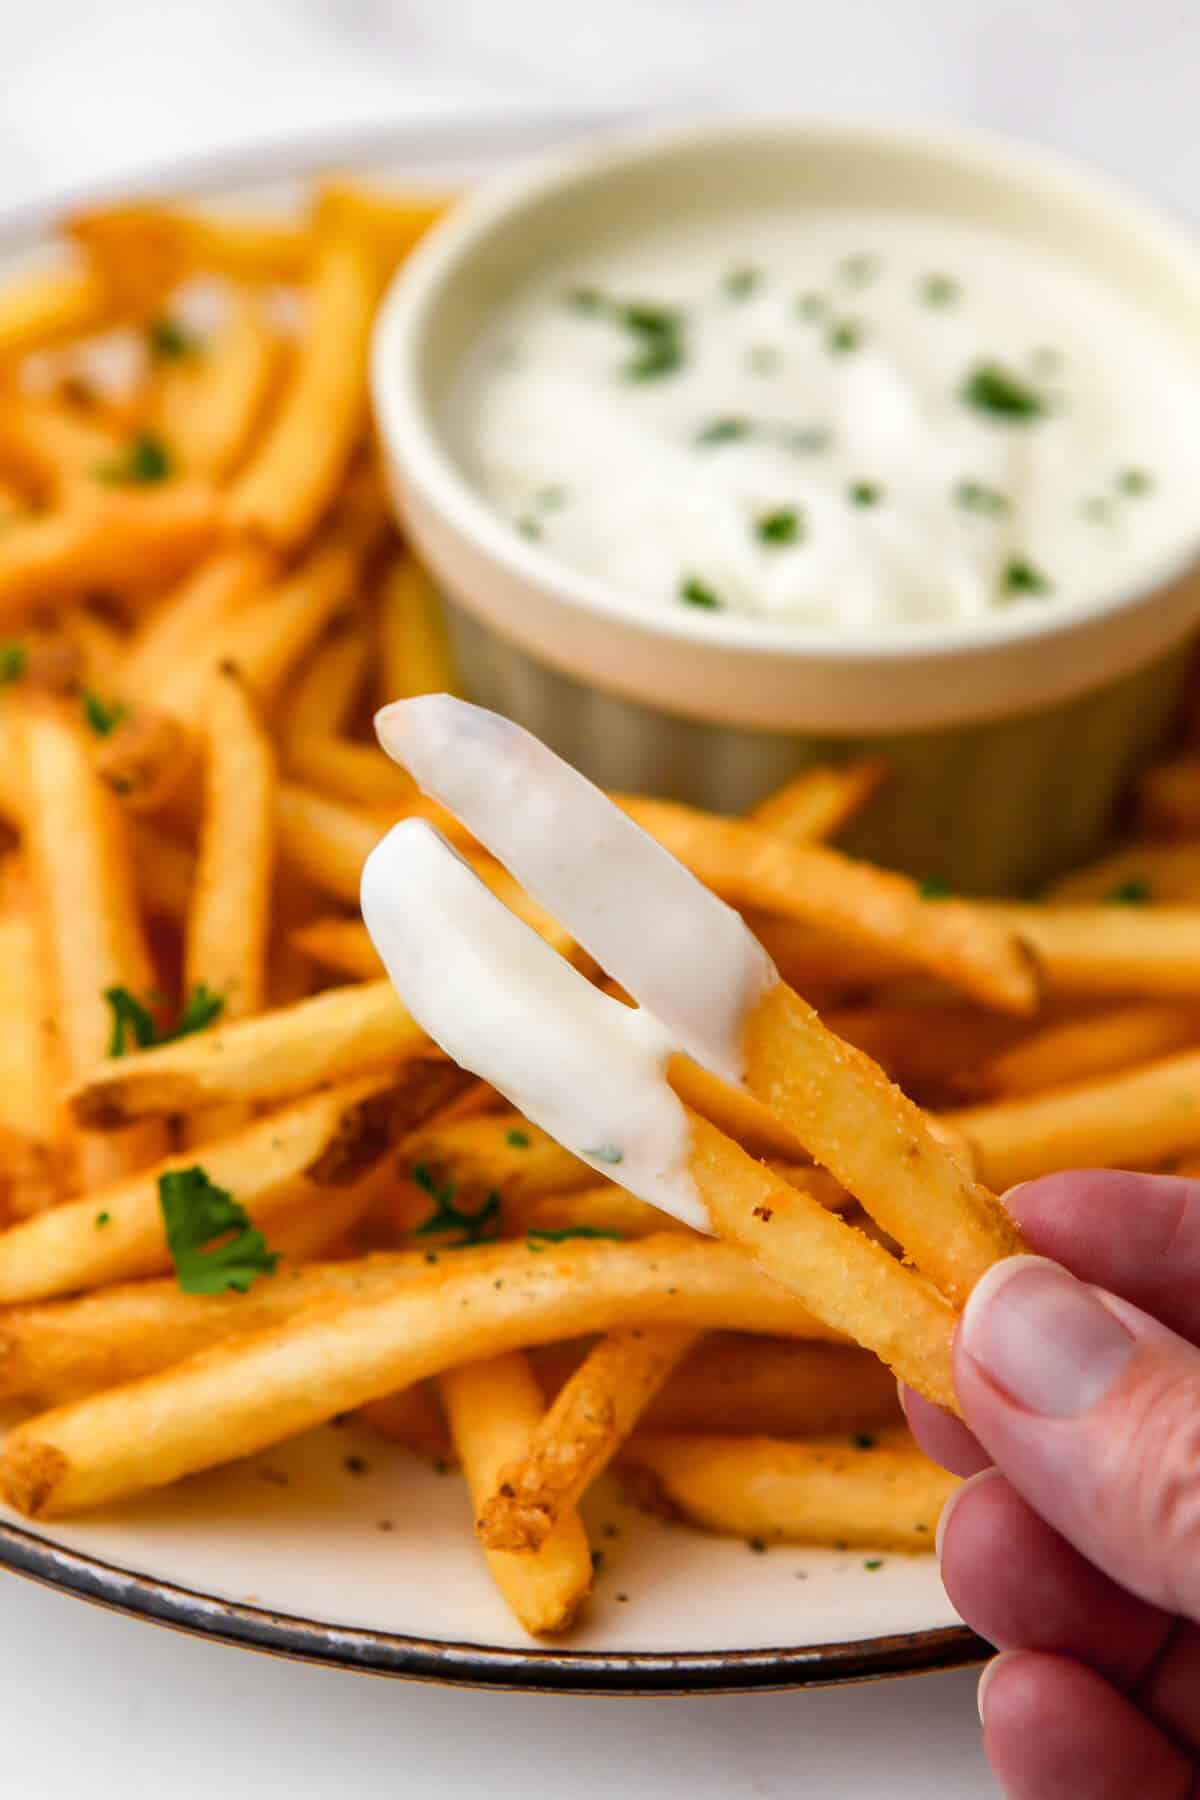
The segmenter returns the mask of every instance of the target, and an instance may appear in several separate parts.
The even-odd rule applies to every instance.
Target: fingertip
[[[901,1384],[900,1401],[913,1436],[926,1455],[953,1474],[969,1478],[990,1465],[992,1460],[963,1422]]]
[[[942,1561],[944,1545],[951,1519],[969,1494],[991,1479],[1000,1475],[1000,1471],[991,1465],[965,1479],[944,1504],[939,1517],[935,1535],[935,1554],[940,1567]]]
[[[1020,1651],[1012,1650],[998,1653],[987,1662],[981,1672],[977,1686],[976,1694],[977,1708],[981,1725],[986,1729],[987,1724],[986,1699],[988,1692],[996,1677],[1003,1667],[1017,1659],[1024,1653]]]

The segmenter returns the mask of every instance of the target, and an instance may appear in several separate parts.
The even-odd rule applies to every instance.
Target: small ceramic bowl
[[[444,421],[454,373],[491,313],[531,279],[607,235],[685,213],[730,213],[763,203],[905,209],[984,225],[1066,254],[1117,290],[1200,360],[1200,247],[1132,195],[1049,154],[980,135],[827,123],[741,123],[663,132],[592,148],[484,186],[425,241],[386,296],[374,340],[373,400],[398,506],[411,536],[439,582],[466,692],[522,721],[599,782],[739,811],[810,761],[884,752],[897,769],[889,800],[860,821],[849,841],[855,851],[966,890],[1024,890],[1091,851],[1104,833],[1119,787],[1169,728],[1200,609],[1200,504],[1193,534],[1130,589],[1097,594],[1091,607],[1010,612],[928,628],[902,641],[883,632],[843,641],[791,623],[698,612],[632,613],[603,581],[578,573],[519,535],[485,502],[458,465]]]

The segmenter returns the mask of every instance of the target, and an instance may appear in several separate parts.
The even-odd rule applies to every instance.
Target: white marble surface
[[[1057,144],[1125,176],[1193,220],[1200,219],[1200,137],[1194,127],[1200,13],[1183,0],[1040,0],[1037,8],[996,0],[668,0],[324,0],[152,0],[0,0],[0,207],[56,197],[77,183],[119,178],[157,160],[353,125],[580,108],[765,108],[969,119]],[[481,1695],[374,1681],[261,1659],[109,1616],[12,1578],[0,1577],[0,1735],[6,1786],[53,1800],[163,1792],[178,1796],[412,1795],[514,1797],[539,1784],[568,1800],[596,1800],[614,1793],[708,1800],[948,1796],[966,1800],[994,1792],[979,1755],[970,1674],[807,1694],[648,1702]]]

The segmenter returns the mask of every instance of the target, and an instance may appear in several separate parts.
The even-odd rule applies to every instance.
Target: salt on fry
[[[736,1247],[666,1234],[632,1244],[574,1241],[536,1253],[523,1245],[504,1244],[457,1252],[428,1266],[397,1293],[310,1310],[290,1323],[199,1354],[165,1372],[41,1415],[16,1427],[0,1450],[0,1486],[10,1504],[32,1517],[56,1517],[100,1504],[252,1452],[452,1367],[560,1338],[632,1325],[735,1329],[801,1336],[827,1336],[791,1293],[759,1274]]]
[[[585,1491],[615,1456],[667,1379],[696,1345],[699,1334],[684,1327],[647,1330],[634,1327],[610,1332],[593,1348],[530,1431],[518,1456],[498,1466],[491,1484],[477,1500],[477,1533],[489,1551],[536,1553],[570,1516]]]
[[[543,1414],[543,1398],[526,1356],[518,1349],[448,1370],[439,1378],[439,1390],[455,1449],[466,1477],[473,1505],[478,1511],[494,1488],[500,1473],[514,1457],[521,1456],[535,1435]],[[487,1562],[494,1581],[520,1623],[533,1635],[559,1634],[568,1628],[591,1589],[593,1569],[587,1536],[575,1508],[564,1505],[532,1554],[518,1555],[487,1547]]]
[[[754,1543],[842,1544],[850,1549],[924,1551],[932,1544],[940,1513],[960,1483],[924,1456],[905,1431],[893,1429],[864,1446],[841,1436],[789,1442],[769,1438],[672,1435],[634,1438],[623,1451],[623,1465],[643,1478],[637,1491],[704,1530],[740,1537]]]

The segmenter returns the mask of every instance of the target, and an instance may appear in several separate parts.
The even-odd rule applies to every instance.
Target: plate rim
[[[510,1647],[341,1626],[219,1598],[111,1563],[0,1519],[0,1568],[94,1605],[160,1626],[281,1658],[395,1678],[555,1694],[648,1696],[797,1689],[947,1671],[985,1661],[991,1647],[963,1624],[816,1645],[680,1652],[574,1651],[564,1647]],[[29,202],[0,207],[0,253],[35,247],[65,211],[135,194],[165,192],[195,195],[311,174],[323,167],[367,166],[410,157],[431,162],[494,147],[499,155],[536,154],[556,135],[602,133],[643,116],[645,109],[554,109],[304,130],[217,150],[159,159],[94,182],[76,182]]]
[[[964,1624],[836,1643],[710,1651],[574,1651],[564,1647],[500,1646],[331,1624],[207,1594],[129,1569],[0,1520],[0,1567],[94,1605],[188,1634],[287,1659],[390,1677],[457,1685],[561,1694],[648,1696],[792,1689],[947,1671],[983,1662],[992,1649]]]

